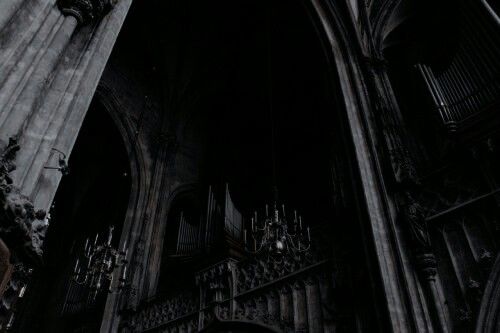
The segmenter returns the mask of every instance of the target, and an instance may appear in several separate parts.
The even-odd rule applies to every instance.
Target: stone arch
[[[151,176],[149,170],[148,159],[145,155],[142,147],[143,143],[137,133],[131,119],[124,116],[122,111],[124,106],[120,99],[114,90],[101,80],[96,90],[94,97],[104,108],[107,111],[121,135],[129,159],[131,176],[131,188],[126,216],[123,222],[122,232],[120,238],[120,244],[127,242],[129,250],[129,261],[132,262],[136,256],[138,261],[143,259],[136,254],[141,250],[141,238],[147,225],[147,203],[150,180]],[[113,323],[112,318],[117,315],[119,304],[119,296],[115,295],[108,295],[101,329],[106,329],[106,326]],[[140,271],[141,263],[136,261],[136,266],[134,271],[130,271],[130,290],[138,290],[140,282],[140,274],[136,274],[135,271]],[[139,298],[128,298],[133,303]]]
[[[409,24],[415,17],[416,6],[414,1],[400,0],[388,0],[390,1],[385,1],[383,5],[377,13],[371,24],[375,50],[373,51],[381,58],[383,50],[397,38],[398,32],[403,27]]]
[[[311,0],[303,2],[321,40],[330,65],[328,69],[333,84],[332,95],[337,96],[338,116],[342,124],[343,135],[348,143],[353,149],[353,156],[356,167],[352,169],[352,176],[360,180],[360,206],[367,207],[367,211],[359,214],[370,222],[364,231],[370,247],[374,249],[374,257],[376,261],[373,279],[381,280],[383,287],[381,293],[387,296],[387,303],[380,311],[379,317],[389,316],[393,331],[403,331],[413,326],[418,326],[415,322],[414,312],[410,309],[408,290],[413,287],[401,278],[404,274],[401,263],[406,259],[401,255],[398,240],[397,232],[390,217],[390,207],[384,195],[373,183],[382,183],[382,177],[380,168],[376,160],[377,153],[376,144],[369,134],[372,125],[368,115],[370,104],[358,46],[349,36],[352,28],[347,20],[343,18],[341,9],[321,0]]]
[[[95,237],[98,233],[101,240],[110,225],[114,227],[113,247],[121,247],[129,233],[125,224],[130,224],[130,217],[135,208],[133,204],[131,170],[129,145],[124,135],[124,126],[115,120],[111,107],[112,103],[108,100],[104,101],[96,93],[92,108],[87,113],[69,161],[70,171],[58,186],[53,202],[57,201],[51,212],[53,217],[46,241],[45,265],[39,268],[32,282],[32,293],[27,295],[29,302],[26,309],[22,314],[27,320],[19,321],[19,325],[31,325],[35,322],[40,325],[40,330],[67,329],[71,326],[90,325],[97,330],[109,299],[106,293],[100,295],[92,306],[96,311],[92,313],[82,305],[86,297],[86,291],[71,281],[74,263],[81,254],[85,238]],[[80,314],[81,321],[73,321],[69,319],[74,312]],[[39,306],[43,311],[31,311],[30,308]],[[45,315],[42,321],[35,317],[40,315]],[[23,326],[21,330],[30,329]],[[94,323],[88,324],[89,319]]]
[[[362,206],[366,207],[366,214],[359,217],[368,219],[368,227],[362,226],[363,237],[368,241],[374,254],[376,269],[369,272],[371,278],[380,281],[384,299],[384,306],[374,308],[377,313],[381,330],[403,331],[412,330],[423,331],[431,329],[422,302],[412,269],[407,260],[408,254],[402,245],[397,230],[395,217],[390,212],[390,200],[384,190],[371,185],[375,183],[383,184],[382,170],[377,159],[376,139],[368,134],[374,128],[373,119],[370,119],[370,109],[374,103],[368,92],[368,82],[359,45],[350,38],[351,26],[342,16],[341,10],[322,0],[311,0],[309,4],[311,16],[325,47],[325,51],[331,62],[330,70],[339,87],[340,93],[338,104],[345,118],[341,119],[346,124],[345,135],[348,139],[348,144],[353,144],[353,158],[357,168],[355,176],[360,178],[359,200]],[[386,18],[399,0],[387,2]],[[384,317],[388,318],[388,328],[383,321]],[[374,296],[377,300],[382,296]]]
[[[159,239],[161,240],[160,245],[162,249],[161,252],[161,257],[160,268],[158,274],[157,286],[156,289],[161,291],[161,286],[164,276],[164,265],[166,265],[165,259],[169,254],[170,246],[169,242],[174,241],[177,235],[175,232],[172,236],[168,235],[169,232],[174,231],[170,228],[178,228],[174,225],[177,221],[172,221],[173,217],[171,213],[175,213],[176,208],[182,208],[178,206],[183,204],[196,205],[192,201],[197,199],[197,193],[198,187],[196,183],[185,183],[177,186],[169,195],[166,204],[166,219],[165,224],[162,230],[163,235]]]
[[[101,103],[113,120],[121,135],[126,150],[127,150],[130,166],[132,185],[129,202],[129,210],[133,215],[127,214],[127,219],[124,223],[124,233],[126,235],[125,228],[129,228],[134,229],[132,223],[134,216],[142,216],[144,212],[140,209],[144,206],[146,193],[149,182],[149,176],[147,161],[144,152],[141,148],[141,143],[139,138],[130,119],[124,116],[120,111],[123,107],[121,101],[113,90],[103,83],[99,83],[94,98]]]

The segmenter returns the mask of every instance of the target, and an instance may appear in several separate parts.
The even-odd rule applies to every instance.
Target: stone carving
[[[404,210],[403,215],[406,229],[408,230],[416,260],[416,266],[425,279],[429,280],[433,280],[437,272],[436,259],[431,247],[431,243],[426,220],[426,212],[421,204],[416,200],[414,194],[409,190],[405,190],[402,201],[404,206]]]
[[[12,258],[7,258],[14,266],[13,272],[7,285],[0,306],[0,323],[11,323],[14,319],[13,309],[18,298],[22,296],[30,278],[33,266],[39,265],[43,254],[42,247],[45,236],[47,225],[44,220],[46,215],[45,211],[41,210],[36,211],[31,201],[14,185],[10,174],[16,167],[14,162],[20,147],[16,138],[12,136],[0,157],[0,237],[9,248]]]
[[[493,256],[491,252],[486,249],[482,248],[481,247],[478,262],[482,270],[486,273],[490,270],[493,264]]]
[[[213,302],[219,302],[229,297],[228,293],[231,287],[230,279],[235,266],[235,262],[231,260],[226,260],[210,267],[203,271],[198,273],[196,277],[196,283],[205,290],[205,303],[207,304]]]
[[[300,285],[303,291],[304,281],[317,281],[319,276],[325,275],[326,271],[330,272],[326,261],[318,261],[314,256],[302,257],[290,256],[286,259],[278,262],[265,256],[238,262],[231,259],[225,260],[207,268],[197,274],[196,281],[199,290],[160,300],[149,303],[133,314],[126,321],[126,328],[134,332],[153,331],[169,332],[184,328],[184,332],[198,331],[211,325],[215,322],[237,320],[257,322],[284,332],[295,332],[294,316],[300,314],[303,321],[303,325],[307,325],[307,307],[313,304],[315,309],[321,309],[326,306],[319,297],[306,301],[305,297],[299,310],[294,302],[292,290],[294,286]]]
[[[479,282],[471,278],[470,278],[467,283],[467,292],[468,296],[472,299],[474,303],[479,303],[481,300],[483,288]]]
[[[15,263],[14,266],[13,272],[11,277],[2,296],[2,301],[0,304],[0,323],[4,324],[7,323],[7,326],[11,325],[14,319],[15,313],[15,305],[19,298],[23,296],[32,273],[32,269],[21,263]]]
[[[84,25],[89,23],[93,20],[101,17],[115,6],[118,0],[61,0],[57,2],[62,13],[67,16],[72,16],[76,18],[79,25]]]
[[[428,250],[430,247],[430,240],[427,227],[426,218],[426,214],[424,209],[420,203],[414,199],[413,195],[408,191],[404,191],[404,197],[405,209],[404,214],[406,225],[410,232],[411,237],[414,243],[420,251],[424,250]]]
[[[29,198],[21,193],[20,189],[13,185],[11,177],[9,175],[15,168],[14,160],[17,152],[20,148],[15,138],[11,138],[8,145],[5,150],[0,159],[0,235],[11,251],[18,255],[26,255],[32,260],[38,262],[42,255],[42,246],[47,227],[44,221],[46,215],[45,211],[41,210],[35,211],[34,207]]]
[[[300,255],[288,255],[283,257],[282,260],[276,261],[267,256],[257,257],[252,260],[240,263],[238,271],[236,272],[237,282],[237,289],[239,293],[259,286],[268,283],[292,273],[300,269],[308,266],[321,260],[311,253],[305,253]]]
[[[128,326],[132,327],[134,332],[140,332],[152,329],[162,325],[166,325],[170,327],[174,326],[178,327],[182,325],[190,326],[193,323],[198,321],[190,318],[185,321],[180,319],[197,312],[199,302],[196,292],[186,292],[177,295],[166,300],[162,300],[145,306],[141,311],[131,317],[128,321]]]
[[[379,125],[383,133],[381,138],[384,142],[386,152],[395,181],[399,184],[404,184],[417,181],[418,177],[416,167],[413,156],[410,152],[411,145],[402,120],[398,106],[391,91],[386,88],[390,85],[386,74],[387,68],[387,60],[375,56],[373,57],[365,57],[365,62],[369,70],[367,72],[369,79],[367,82],[371,87],[372,94],[374,95],[373,101],[376,112]]]

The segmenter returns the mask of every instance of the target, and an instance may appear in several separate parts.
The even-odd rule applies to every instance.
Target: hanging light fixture
[[[308,251],[311,245],[310,228],[303,225],[302,221],[302,217],[298,215],[296,210],[293,211],[293,217],[291,221],[287,221],[285,205],[281,205],[279,210],[276,200],[273,205],[271,214],[269,214],[269,205],[265,206],[265,217],[260,221],[256,210],[251,220],[251,233],[250,238],[247,234],[247,229],[244,230],[244,240],[247,250],[252,253],[266,252],[272,255],[282,255],[286,253],[290,253],[295,254]]]
[[[108,293],[118,294],[123,290],[127,276],[127,257],[128,249],[125,241],[121,252],[112,246],[113,233],[114,227],[110,225],[106,241],[99,244],[99,234],[96,235],[93,244],[90,244],[89,239],[86,239],[82,256],[76,260],[72,280],[78,284],[87,286],[91,292],[90,295],[91,300],[95,300],[100,292],[107,289]],[[121,268],[118,279],[118,284],[113,290],[113,283],[120,268]]]
[[[269,205],[265,206],[265,217],[260,220],[256,210],[251,220],[250,237],[244,229],[244,241],[247,251],[255,254],[265,252],[275,257],[283,255],[287,253],[295,254],[308,251],[311,246],[310,228],[303,225],[301,216],[297,214],[297,210],[293,210],[293,216],[291,220],[287,219],[286,209],[284,203],[279,208],[279,199],[277,183],[275,137],[273,103],[272,98],[273,96],[271,74],[271,47],[270,34],[271,30],[270,23],[271,21],[269,12],[268,21],[268,29],[269,33],[267,37],[268,45],[268,55],[269,111],[271,135],[272,174],[273,182],[274,201],[269,212]]]

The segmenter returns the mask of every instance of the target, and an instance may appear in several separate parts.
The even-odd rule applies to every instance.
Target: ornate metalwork
[[[296,253],[305,252],[309,250],[311,245],[310,228],[303,226],[302,217],[297,215],[297,211],[294,211],[293,219],[291,223],[287,220],[285,206],[281,205],[281,215],[277,203],[275,200],[272,211],[272,215],[269,215],[269,208],[266,204],[265,215],[264,220],[259,220],[256,210],[251,220],[251,243],[249,247],[246,230],[244,230],[244,240],[248,251],[252,253],[258,253],[265,252],[280,261],[282,255],[287,252]]]
[[[51,149],[59,154],[58,162],[58,166],[45,166],[44,169],[47,169],[56,170],[60,171],[62,175],[68,175],[69,173],[69,166],[68,166],[66,154],[65,154],[61,151],[55,148]]]
[[[90,299],[95,299],[100,291],[107,287],[108,293],[120,293],[125,285],[127,274],[127,255],[128,251],[126,242],[123,246],[123,250],[119,251],[112,246],[113,231],[114,227],[110,226],[106,242],[99,244],[99,234],[96,235],[93,245],[89,243],[88,237],[85,243],[83,256],[77,259],[75,265],[73,275],[73,281],[79,284],[88,286],[91,292]],[[121,273],[119,277],[119,282],[117,287],[113,289],[113,281],[115,278],[115,270],[121,267]]]

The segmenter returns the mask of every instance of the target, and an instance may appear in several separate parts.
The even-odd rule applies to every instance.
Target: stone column
[[[0,236],[13,254],[23,250],[31,259],[16,263],[9,285],[15,285],[22,268],[27,271],[38,264],[41,254],[42,235],[45,229],[44,214],[34,207],[48,209],[61,178],[60,172],[44,170],[52,155],[52,148],[61,147],[68,156],[73,146],[100,77],[132,0],[120,0],[112,11],[115,0],[9,0],[0,2],[0,204]],[[12,258],[22,258],[14,254]]]
[[[415,267],[422,280],[424,287],[429,298],[430,311],[429,312],[434,324],[435,329],[441,332],[449,332],[449,319],[447,307],[441,297],[436,283],[437,267],[436,259],[432,249],[431,242],[426,219],[424,209],[415,198],[414,190],[405,190],[403,197],[399,199],[403,207],[403,218],[404,226],[409,236],[410,244],[412,248],[414,256]]]
[[[307,332],[308,320],[306,297],[304,285],[301,281],[297,281],[293,287],[293,308],[294,320],[295,332]]]
[[[31,36],[22,35],[22,31],[17,31],[18,38],[11,39],[12,47],[4,49],[5,54],[9,54],[13,58],[11,62],[11,68],[6,68],[7,72],[0,91],[0,103],[2,107],[0,115],[0,130],[6,137],[1,138],[6,144],[6,138],[14,136],[20,137],[31,116],[37,111],[40,103],[49,91],[53,73],[77,26],[90,23],[93,19],[101,16],[110,4],[109,0],[62,0],[58,2],[60,14],[55,8],[51,8],[40,27],[27,44],[23,43],[23,39]],[[10,26],[22,26],[22,22],[10,22]],[[44,1],[50,5],[51,1]],[[19,20],[25,19],[19,16]]]
[[[319,286],[321,309],[323,322],[324,332],[334,332],[336,329],[336,325],[335,314],[337,313],[336,300],[333,296],[333,291],[332,282],[334,279],[329,273],[324,273],[319,276]]]
[[[270,323],[273,325],[279,320],[280,310],[279,298],[277,293],[278,292],[272,291],[266,295],[267,300],[268,318]]]
[[[280,320],[283,326],[291,328],[293,323],[293,302],[290,288],[286,286],[281,288],[279,298],[280,316]]]
[[[13,174],[14,183],[22,188],[23,192],[33,197],[33,191],[41,173],[50,156],[51,150],[63,127],[70,111],[69,101],[75,98],[76,91],[72,91],[72,85],[80,81],[81,77],[76,68],[82,63],[84,53],[95,38],[95,31],[90,30],[80,29],[76,38],[72,38],[77,26],[83,27],[89,25],[95,30],[98,22],[111,8],[115,2],[111,0],[61,0],[57,2],[58,9],[52,5],[46,18],[41,18],[40,28],[28,42],[10,42],[15,50],[8,49],[11,68],[5,67],[6,77],[0,89],[0,103],[2,107],[0,115],[0,130],[5,136],[0,137],[0,143],[6,141],[8,137],[17,137],[23,148],[17,156],[17,170]],[[85,49],[74,50],[83,36],[86,41]],[[90,100],[93,95],[93,90],[79,92]],[[103,59],[93,59],[103,70],[104,64]],[[21,34],[19,40],[30,38],[31,34]],[[72,145],[65,150],[68,156]],[[85,115],[86,108],[79,112]],[[47,207],[49,202],[43,202]]]
[[[23,1],[24,0],[11,0],[9,1],[2,1],[0,4],[0,30],[1,30],[12,16],[17,12]]]
[[[306,294],[307,304],[307,309],[309,333],[318,333],[323,331],[323,323],[321,302],[321,298],[317,279],[313,277],[309,277],[305,283]]]
[[[59,60],[62,53],[65,49],[78,22],[76,18],[72,16],[60,16],[56,21],[51,30],[42,44],[43,49],[33,58],[26,55],[27,61],[32,60],[31,64],[25,66],[26,73],[20,73],[17,71],[12,71],[8,77],[0,93],[0,105],[2,105],[2,112],[0,115],[0,131],[9,138],[14,136],[21,137],[23,130],[23,126],[36,109],[36,104],[40,96],[50,80],[50,76]]]

